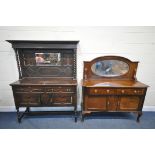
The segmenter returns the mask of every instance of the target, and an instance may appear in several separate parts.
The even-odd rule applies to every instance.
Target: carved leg
[[[21,123],[21,119],[19,109],[19,107],[16,108],[17,112],[17,117],[18,123]]]
[[[142,112],[138,112],[137,115],[137,121],[139,124],[140,120],[141,115],[142,117]]]

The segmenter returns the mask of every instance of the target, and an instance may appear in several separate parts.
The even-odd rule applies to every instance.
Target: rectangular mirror
[[[35,53],[35,57],[36,65],[42,66],[43,64],[43,66],[46,65],[56,65],[56,66],[61,64],[61,57],[60,53]]]

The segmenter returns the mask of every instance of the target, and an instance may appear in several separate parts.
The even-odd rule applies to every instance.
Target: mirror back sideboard
[[[46,113],[45,111],[38,111],[36,112],[31,110],[31,107],[54,107],[54,108],[58,107],[62,110],[53,111],[55,110],[49,111],[47,113],[54,114],[74,114],[76,122],[77,118],[77,91],[76,68],[76,59],[77,45],[79,41],[52,41],[30,40],[6,40],[11,43],[16,55],[17,65],[19,73],[19,80],[10,84],[12,87],[16,109],[17,109],[17,114],[18,122],[21,122],[22,117],[27,114],[39,114]],[[25,112],[20,112],[21,106],[26,108]],[[71,110],[65,110],[65,106],[67,108],[71,108]]]
[[[82,103],[82,120],[84,120],[84,117],[87,116],[92,113],[101,112],[136,112],[137,114],[137,122],[139,122],[139,119],[142,114],[142,110],[147,89],[148,86],[138,81],[137,82],[136,74],[138,65],[138,61],[134,62],[126,58],[118,56],[102,56],[104,57],[99,57],[94,59],[91,61],[85,61],[84,64],[84,70],[82,82],[81,81],[82,87],[83,100]]]

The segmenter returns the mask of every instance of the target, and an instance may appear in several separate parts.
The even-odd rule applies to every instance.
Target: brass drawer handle
[[[134,93],[137,93],[137,90],[134,90]]]
[[[49,91],[53,92],[54,89],[53,88],[51,89],[47,89],[47,91]]]
[[[111,91],[109,90],[105,91],[108,93]]]
[[[120,92],[124,93],[126,91],[123,90]]]
[[[93,91],[96,93],[99,91],[96,89]]]
[[[31,91],[42,91],[39,89],[34,89]]]

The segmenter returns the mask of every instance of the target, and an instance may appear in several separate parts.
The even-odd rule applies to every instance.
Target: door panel
[[[86,109],[89,110],[95,110],[93,111],[97,110],[101,110],[102,111],[107,109],[106,102],[107,98],[106,100],[106,97],[102,97],[98,96],[97,97],[93,96],[89,96],[86,100]]]
[[[127,97],[120,97],[119,106],[119,110],[122,111],[128,111],[129,109],[129,111],[133,110],[133,111],[137,110],[140,103],[140,98],[136,96],[131,96]]]
[[[15,96],[15,100],[16,104],[18,104],[20,106],[39,106],[41,104],[40,101],[40,94],[38,93],[16,93]]]
[[[73,105],[73,95],[71,94],[66,94],[60,93],[62,94],[52,94],[49,99],[49,103],[54,106],[59,106],[60,105],[62,106],[65,105],[63,106],[67,105],[65,106],[69,105],[67,106]]]

